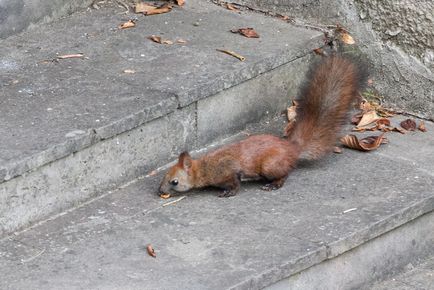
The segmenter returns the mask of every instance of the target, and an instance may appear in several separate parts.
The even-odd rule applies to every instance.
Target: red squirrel
[[[186,151],[180,154],[177,164],[170,168],[163,179],[159,189],[160,194],[169,194],[177,192],[185,192],[195,188],[199,188],[211,186],[223,189],[219,197],[227,197],[235,195],[240,187],[241,178],[256,179],[264,179],[268,182],[262,189],[267,190],[274,190],[282,187],[290,171],[295,168],[297,162],[301,157],[309,159],[318,159],[333,150],[343,124],[346,120],[352,103],[356,100],[367,79],[367,73],[364,65],[348,57],[340,55],[325,56],[319,63],[314,63],[310,68],[302,85],[297,98],[296,120],[288,135],[285,139],[271,135],[254,135],[239,142],[227,145],[195,160]]]

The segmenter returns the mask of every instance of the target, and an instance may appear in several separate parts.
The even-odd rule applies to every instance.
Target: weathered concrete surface
[[[370,288],[372,290],[386,290],[390,289],[399,290],[429,290],[433,288],[434,282],[434,256],[426,261],[419,265],[415,266],[411,264],[408,265],[406,271],[400,274],[399,274],[388,280],[377,284]]]
[[[295,22],[302,26],[306,23],[325,30],[325,25],[335,25],[339,23],[348,29],[355,39],[362,52],[366,54],[373,64],[374,85],[379,92],[386,97],[387,103],[391,106],[434,120],[434,37],[432,28],[434,24],[434,2],[429,0],[417,1],[400,1],[392,0],[380,1],[376,0],[362,1],[343,1],[339,0],[323,1],[299,0],[295,1],[283,0],[272,1],[244,0],[234,0],[233,2],[265,10],[286,14],[295,18]]]
[[[79,144],[61,154],[50,152],[50,147],[96,131],[96,139],[107,138],[173,111],[178,106],[185,106],[199,99],[207,97],[303,56],[322,41],[320,34],[296,28],[276,19],[249,14],[240,15],[207,3],[190,1],[191,6],[154,17],[139,17],[136,29],[120,30],[115,28],[129,17],[118,15],[118,10],[111,8],[83,13],[34,31],[10,38],[0,44],[1,100],[1,128],[0,159],[4,165],[7,179],[56,159],[61,155],[78,150]],[[263,36],[259,39],[249,39],[227,32],[233,28],[248,25],[254,25]],[[169,46],[155,44],[145,37],[156,34],[172,39],[185,38],[189,43]],[[43,62],[58,55],[83,52],[88,59],[70,59],[57,62]],[[216,47],[232,49],[247,57],[247,61],[242,62],[216,51]],[[136,74],[123,74],[124,69],[134,69]],[[22,169],[17,169],[16,163],[25,159]],[[198,21],[202,24],[198,26],[192,25]]]
[[[260,191],[258,183],[245,183],[239,195],[227,199],[217,198],[215,190],[204,190],[187,195],[184,199],[167,206],[161,205],[176,199],[162,200],[155,194],[162,174],[147,177],[123,189],[107,195],[64,215],[16,235],[4,239],[0,244],[0,289],[24,289],[33,288],[58,289],[259,289],[362,245],[396,228],[414,220],[415,225],[434,210],[434,173],[433,163],[426,162],[423,169],[418,161],[424,152],[407,148],[429,148],[434,140],[434,124],[428,123],[428,133],[414,132],[406,135],[389,134],[390,143],[371,153],[360,153],[348,150],[339,155],[335,154],[319,162],[303,162],[290,176],[282,189],[271,192]],[[415,251],[407,253],[428,253],[432,244],[426,245],[432,234],[422,235],[410,222],[407,238]],[[392,150],[396,146],[406,147],[406,158],[397,158]],[[157,258],[148,257],[145,247],[149,242],[156,250]],[[412,234],[428,238],[411,243]],[[279,133],[283,125],[280,121],[274,125]],[[422,142],[413,138],[420,135],[424,137]],[[393,238],[389,245],[395,246]],[[272,130],[265,126],[264,131]]]
[[[29,27],[33,26],[37,23],[41,25],[48,22],[58,19],[75,11],[89,6],[94,0],[0,0],[0,39],[13,35]]]
[[[97,146],[90,146],[64,158],[49,164],[29,173],[0,184],[0,236],[7,234],[27,226],[32,223],[51,216],[79,204],[84,201],[141,175],[164,162],[168,162],[172,158],[184,150],[193,148],[195,144],[196,113],[193,105],[140,126],[130,131],[120,134],[115,137],[99,142]]]
[[[237,14],[204,1],[189,1],[185,8],[176,8],[166,15],[147,17],[136,15],[118,15],[120,8],[109,5],[101,9],[79,13],[61,21],[10,38],[0,43],[0,122],[0,132],[0,236],[42,219],[145,173],[147,169],[163,164],[180,152],[240,130],[248,123],[281,111],[289,101],[288,94],[294,95],[309,59],[309,52],[323,43],[320,33],[294,27],[280,20],[249,13]],[[249,39],[229,32],[233,27],[254,26],[261,35],[260,39]],[[188,43],[168,46],[155,43],[145,38],[153,33],[173,40],[184,38]],[[247,59],[244,63],[214,49],[227,48],[243,54]],[[136,28],[121,31],[116,27],[130,17],[138,17]],[[49,61],[58,55],[82,52],[87,58]],[[217,113],[230,118],[216,132],[214,119]],[[218,103],[236,99],[236,106],[227,106],[224,111],[216,109]],[[211,97],[217,105],[208,106],[196,104]],[[134,74],[123,74],[124,69],[136,70]],[[236,126],[227,126],[232,121]]]
[[[372,284],[374,281],[383,279],[413,263],[430,256],[434,256],[434,249],[432,246],[434,242],[434,211],[395,229],[367,242],[360,246],[333,259],[324,262],[305,270],[266,288],[268,290],[301,289],[321,289],[325,290],[346,289],[370,289],[368,285]],[[429,285],[429,280],[433,281],[434,277],[429,278],[422,283]],[[416,287],[411,289],[424,289],[428,290],[433,288],[420,288]],[[401,289],[392,287],[388,288],[383,289]]]

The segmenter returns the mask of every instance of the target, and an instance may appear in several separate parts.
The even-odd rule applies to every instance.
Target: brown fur
[[[366,75],[355,62],[347,58],[339,56],[330,56],[317,65],[312,66],[305,83],[300,91],[296,122],[287,139],[283,139],[270,135],[258,135],[249,137],[239,142],[225,146],[194,161],[186,152],[181,154],[177,164],[170,169],[164,178],[160,186],[160,193],[184,192],[194,188],[213,186],[225,189],[220,196],[228,196],[235,195],[239,189],[241,178],[265,179],[270,182],[263,189],[270,190],[280,188],[284,183],[289,173],[295,166],[302,152],[309,158],[316,159],[321,157],[332,149],[336,141],[342,124],[345,119],[350,106],[356,97],[360,88],[365,81]]]

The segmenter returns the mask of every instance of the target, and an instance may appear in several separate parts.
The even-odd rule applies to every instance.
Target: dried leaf
[[[78,58],[83,58],[84,56],[84,54],[82,53],[79,53],[75,54],[70,54],[57,56],[57,59],[63,59]]]
[[[187,43],[187,41],[183,39],[179,39],[175,42],[183,44],[186,43]]]
[[[135,12],[138,13],[142,13],[145,15],[153,15],[165,13],[170,12],[172,8],[173,7],[168,4],[165,4],[159,7],[157,7],[153,5],[147,4],[149,3],[139,2],[141,3],[137,3],[135,7]]]
[[[381,118],[377,115],[376,111],[372,110],[374,111],[371,111],[364,113],[360,121],[357,125],[357,127],[363,127],[372,123],[376,121]]]
[[[123,72],[127,74],[134,74],[135,72],[135,70],[129,69],[125,69]]]
[[[386,126],[390,126],[391,124],[389,119],[385,118],[381,118],[376,121],[377,126],[382,125]]]
[[[355,42],[353,38],[350,34],[346,32],[342,32],[341,35],[341,39],[343,43],[350,45],[354,44]]]
[[[351,123],[355,125],[357,125],[360,121],[362,118],[363,114],[362,113],[358,113],[354,115],[353,115],[351,119]]]
[[[407,131],[404,129],[400,127],[395,127],[394,126],[393,131],[396,131],[402,134],[405,134]]]
[[[152,41],[157,43],[162,44],[172,45],[173,43],[173,41],[169,40],[163,40],[160,36],[152,35],[153,36],[149,36],[148,39],[152,40]]]
[[[242,28],[238,29],[234,29],[230,31],[233,33],[238,33],[248,38],[259,38],[259,36],[256,31],[252,28]]]
[[[135,27],[135,23],[134,20],[128,20],[127,22],[123,23],[118,27],[121,29],[125,29]]]
[[[335,146],[333,150],[334,153],[341,154],[343,151],[341,147]]]
[[[185,0],[176,0],[176,4],[179,6],[183,6],[185,4]]]
[[[411,131],[415,131],[417,126],[415,121],[412,119],[407,119],[405,120],[400,123],[401,127],[405,129],[406,130]]]
[[[297,103],[294,101],[292,101],[292,106],[288,107],[287,110],[287,115],[288,121],[292,121],[296,119],[296,115]]]
[[[281,15],[278,17],[282,20],[286,21],[290,19],[291,18],[287,15]]]
[[[427,131],[424,121],[421,121],[418,127],[419,130],[423,132],[426,132]]]
[[[364,138],[360,140],[354,135],[346,135],[339,140],[343,143],[342,144],[349,148],[358,150],[363,151],[369,151],[377,149],[381,144],[384,144],[384,142],[387,142],[385,137],[383,137],[384,133],[378,136],[371,136]]]
[[[235,11],[239,11],[239,9],[234,6],[230,3],[226,3],[226,7],[228,10]]]
[[[240,60],[240,61],[244,61],[245,59],[245,57],[239,54],[229,50],[217,49],[215,50],[225,53],[234,57]]]
[[[156,258],[156,254],[151,244],[148,244],[146,248],[147,249],[147,253],[151,256],[155,258]]]
[[[164,194],[160,194],[160,197],[164,199],[167,199],[171,197],[172,196],[168,193],[162,193]]]
[[[157,7],[153,5],[144,2],[140,2],[135,5],[135,13],[144,13],[144,14],[152,10],[157,9]]]

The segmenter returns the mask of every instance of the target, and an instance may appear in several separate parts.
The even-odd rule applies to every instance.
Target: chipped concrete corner
[[[284,14],[305,20],[311,23],[332,24],[340,23],[351,30],[350,32],[356,37],[359,47],[369,58],[373,64],[373,73],[376,89],[385,96],[386,103],[390,106],[429,119],[434,120],[434,29],[434,2],[427,0],[418,1],[400,0],[357,0],[349,1],[335,0],[331,1],[319,0],[299,0],[295,1],[283,0],[235,0],[234,2],[254,8],[263,9]]]

